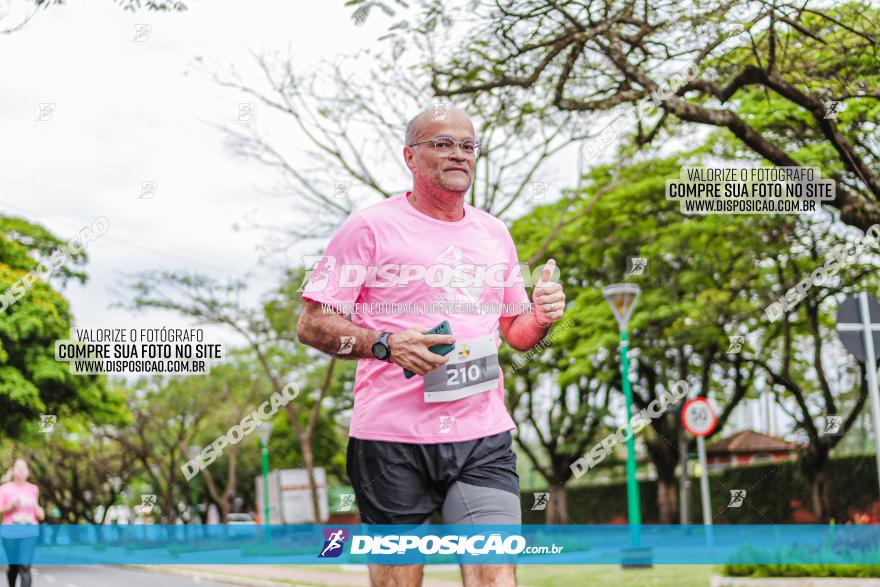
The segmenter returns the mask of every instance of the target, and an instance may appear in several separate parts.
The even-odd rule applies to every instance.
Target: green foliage
[[[553,257],[560,269],[568,303],[565,316],[575,325],[562,331],[546,351],[505,379],[509,403],[517,421],[531,421],[532,405],[551,406],[542,429],[549,431],[539,445],[551,453],[538,461],[551,464],[552,475],[564,480],[568,466],[620,422],[607,417],[609,387],[618,400],[622,394],[618,356],[619,329],[602,294],[602,287],[625,280],[639,285],[643,291],[628,329],[633,344],[641,353],[632,370],[636,376],[633,388],[637,409],[643,408],[678,380],[686,380],[701,393],[704,378],[711,382],[717,400],[730,410],[743,395],[734,393],[730,373],[719,364],[739,323],[760,312],[762,292],[770,286],[758,261],[785,249],[775,220],[759,216],[683,216],[677,203],[664,199],[666,181],[678,177],[682,165],[699,165],[699,155],[684,153],[670,158],[645,160],[619,169],[601,167],[590,170],[588,186],[554,204],[539,207],[514,223],[511,231],[522,259],[529,259],[547,243],[537,265]],[[651,458],[661,475],[668,479],[677,464],[677,451],[673,448],[679,423],[670,413],[641,433],[648,445]],[[649,266],[643,275],[625,277],[628,256],[647,257]],[[540,377],[551,374],[556,386],[538,386]],[[595,426],[596,417],[605,425]]]
[[[99,377],[69,374],[67,363],[55,361],[54,341],[68,338],[72,319],[68,303],[52,284],[37,278],[30,290],[0,313],[0,437],[20,438],[36,431],[39,426],[40,414],[55,414],[60,419],[79,412],[89,412],[99,419],[105,417],[112,418],[120,405],[119,398],[108,392]],[[0,292],[4,291],[49,258],[64,242],[41,226],[19,218],[0,216]],[[59,265],[53,276],[62,285],[72,279],[85,283],[86,276],[74,267],[85,262],[85,253],[74,253],[69,264]]]

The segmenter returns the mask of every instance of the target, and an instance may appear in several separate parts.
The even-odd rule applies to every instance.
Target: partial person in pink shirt
[[[0,535],[8,563],[7,576],[9,587],[16,587],[17,577],[21,578],[20,587],[31,587],[32,582],[30,569],[34,551],[39,534],[36,530],[36,525],[45,518],[45,513],[39,504],[39,490],[37,486],[27,481],[29,474],[27,462],[19,458],[14,464],[12,470],[12,480],[0,486],[0,513],[3,525],[0,529]]]

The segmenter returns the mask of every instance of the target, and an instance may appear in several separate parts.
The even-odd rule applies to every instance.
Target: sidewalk
[[[359,565],[347,565],[343,567],[334,567],[333,570],[317,568],[304,568],[300,566],[264,565],[197,565],[181,566],[159,565],[132,565],[138,568],[159,573],[165,573],[244,586],[267,587],[276,587],[280,585],[287,587],[369,587],[369,581],[366,567]],[[426,578],[422,587],[461,587],[461,582]],[[456,568],[450,567],[449,572],[457,572]]]

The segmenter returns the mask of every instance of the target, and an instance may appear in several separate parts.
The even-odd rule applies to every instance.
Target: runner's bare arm
[[[376,331],[356,326],[340,313],[332,312],[326,312],[321,303],[305,301],[306,306],[301,315],[297,327],[297,337],[300,342],[328,354],[344,359],[372,358],[371,348],[380,333]],[[339,352],[348,350],[349,342],[351,347],[350,352]]]
[[[541,341],[548,332],[551,324],[543,326],[539,325],[533,314],[526,313],[515,316],[500,317],[499,324],[504,339],[511,347],[518,351],[523,352],[527,351]]]
[[[301,314],[297,328],[298,341],[339,358],[350,359],[373,358],[371,348],[379,335],[379,331],[358,327],[338,313],[326,313],[321,304],[307,301],[305,310]],[[414,327],[393,334],[387,339],[391,352],[390,361],[421,376],[446,362],[449,358],[435,354],[428,350],[429,345],[454,343],[454,338],[446,335],[425,335],[421,328]]]
[[[36,509],[35,514],[37,518],[38,521],[43,521],[45,518],[45,512],[43,508],[39,505],[39,491],[38,489],[37,500]]]
[[[555,268],[555,261],[551,258],[545,266],[541,280],[536,284],[532,295],[533,301],[534,313],[523,313],[516,316],[501,317],[498,322],[503,336],[510,346],[523,353],[540,342],[548,332],[551,325],[563,316],[565,305],[565,297],[561,283],[549,281]]]

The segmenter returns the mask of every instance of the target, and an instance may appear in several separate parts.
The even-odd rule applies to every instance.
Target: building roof
[[[788,442],[780,438],[768,435],[752,430],[744,430],[732,436],[720,439],[707,445],[705,450],[710,454],[753,453],[788,451],[794,451],[797,447],[796,443]]]

